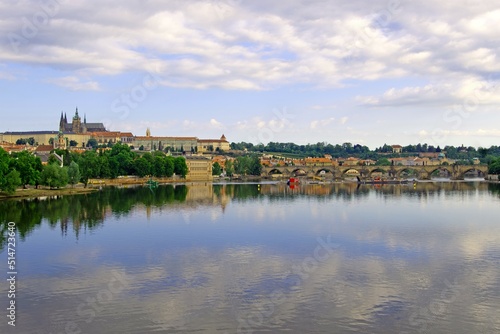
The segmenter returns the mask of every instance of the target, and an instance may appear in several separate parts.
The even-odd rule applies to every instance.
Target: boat
[[[299,179],[294,177],[290,177],[288,181],[287,179],[287,185],[297,184],[301,182],[300,181]]]

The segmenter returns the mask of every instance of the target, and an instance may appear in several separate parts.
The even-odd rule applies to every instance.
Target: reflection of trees
[[[324,201],[325,199],[349,202],[365,198],[373,194],[377,197],[405,197],[425,200],[447,195],[459,196],[465,198],[478,191],[487,191],[500,197],[500,185],[475,182],[419,182],[416,187],[412,185],[358,185],[354,183],[338,183],[322,185],[302,185],[292,189],[285,184],[245,184],[199,185],[193,186],[192,196],[188,196],[190,186],[180,185],[164,185],[152,190],[147,187],[123,188],[108,187],[96,193],[41,199],[0,201],[0,246],[5,248],[8,221],[16,222],[19,237],[22,241],[45,220],[53,228],[59,224],[63,235],[71,228],[77,237],[82,229],[91,230],[101,225],[109,213],[119,217],[128,215],[139,207],[141,209],[161,206],[178,203],[191,207],[202,205],[220,205],[223,210],[230,201],[242,202],[266,199],[270,202],[293,201],[306,198]]]
[[[92,230],[99,226],[104,222],[106,215],[110,212],[118,216],[129,214],[138,203],[147,206],[160,206],[166,204],[185,201],[189,189],[185,185],[176,186],[168,185],[159,187],[153,191],[145,187],[120,189],[112,187],[108,187],[98,192],[79,195],[51,197],[43,199],[0,201],[0,219],[1,225],[0,246],[2,251],[6,244],[8,222],[15,222],[19,238],[23,240],[37,227],[45,221],[52,227],[56,227],[59,223],[63,234],[67,233],[68,228],[72,227],[77,237],[81,229]]]

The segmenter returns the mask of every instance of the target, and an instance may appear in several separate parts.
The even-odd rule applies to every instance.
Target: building
[[[137,149],[142,146],[144,150],[149,151],[154,151],[158,150],[162,151],[179,152],[189,152],[194,153],[198,144],[198,139],[195,137],[174,137],[156,136],[152,136],[149,127],[146,132],[146,136],[136,136],[131,143],[127,143],[133,146]]]
[[[85,116],[83,122],[82,122],[77,109],[71,123],[68,123],[66,114],[61,113],[58,131],[32,131],[10,132],[0,133],[0,142],[4,141],[10,143],[15,144],[17,140],[22,139],[34,138],[35,142],[35,145],[52,145],[56,144],[57,147],[70,146],[70,142],[76,142],[76,146],[83,148],[91,137],[90,133],[93,132],[108,132],[107,131],[102,123],[87,123]],[[60,133],[62,133],[66,143],[59,143]]]
[[[100,131],[98,132],[93,132],[89,134],[91,138],[96,140],[98,144],[105,144],[112,143],[112,144],[120,142],[124,144],[131,145],[134,141],[135,138],[132,133],[128,132],[110,131]]]
[[[190,156],[186,156],[186,164],[188,168],[188,173],[186,176],[187,181],[213,181],[212,170],[212,163],[211,159],[201,156],[194,155]]]
[[[230,145],[226,138],[224,134],[223,133],[220,139],[199,139],[197,145],[197,152],[201,153],[206,152],[214,152],[229,151],[230,149]]]
[[[392,145],[393,153],[402,153],[402,149],[403,149],[401,145]]]
[[[72,119],[72,123],[68,123],[66,114],[61,113],[61,115],[59,127],[59,131],[61,131],[64,133],[81,134],[85,134],[88,132],[105,132],[107,131],[102,123],[87,123],[86,119],[86,115],[84,115],[84,120],[82,124],[81,118],[78,113],[78,108],[76,108],[75,114]]]
[[[332,160],[328,158],[314,158],[310,157],[305,159],[305,165],[308,166],[332,166]]]

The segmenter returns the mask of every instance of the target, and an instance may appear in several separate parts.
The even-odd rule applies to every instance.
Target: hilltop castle
[[[141,148],[146,151],[154,151],[158,150],[165,151],[201,153],[206,152],[218,152],[230,150],[230,145],[225,136],[223,135],[218,139],[200,139],[197,137],[152,136],[149,127],[146,132],[146,136],[134,136],[131,132],[111,131],[107,130],[103,123],[88,123],[84,114],[83,122],[76,107],[74,116],[69,124],[66,113],[61,112],[58,131],[30,131],[8,132],[0,133],[0,144],[5,143],[15,144],[18,139],[24,139],[33,138],[36,145],[50,145],[56,148],[66,148],[73,146],[83,149],[92,138],[100,145],[114,144],[120,142],[129,146],[133,146],[137,149]]]
[[[102,123],[86,123],[86,115],[84,115],[84,120],[82,124],[81,118],[78,113],[78,108],[76,108],[75,115],[73,116],[72,123],[68,123],[66,113],[61,113],[59,125],[59,131],[66,134],[84,134],[94,132],[107,132],[107,131]]]

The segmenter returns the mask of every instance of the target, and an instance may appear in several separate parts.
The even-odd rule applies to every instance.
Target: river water
[[[1,268],[6,276],[8,222],[15,222],[17,230],[16,257],[17,272],[16,301],[16,328],[7,325],[8,284],[0,284],[3,314],[0,333],[312,333],[500,333],[500,186],[478,182],[423,182],[416,185],[358,185],[352,184],[306,185],[291,188],[283,184],[246,184],[161,186],[157,188],[107,188],[91,194],[33,200],[0,201],[0,222],[2,226]]]

